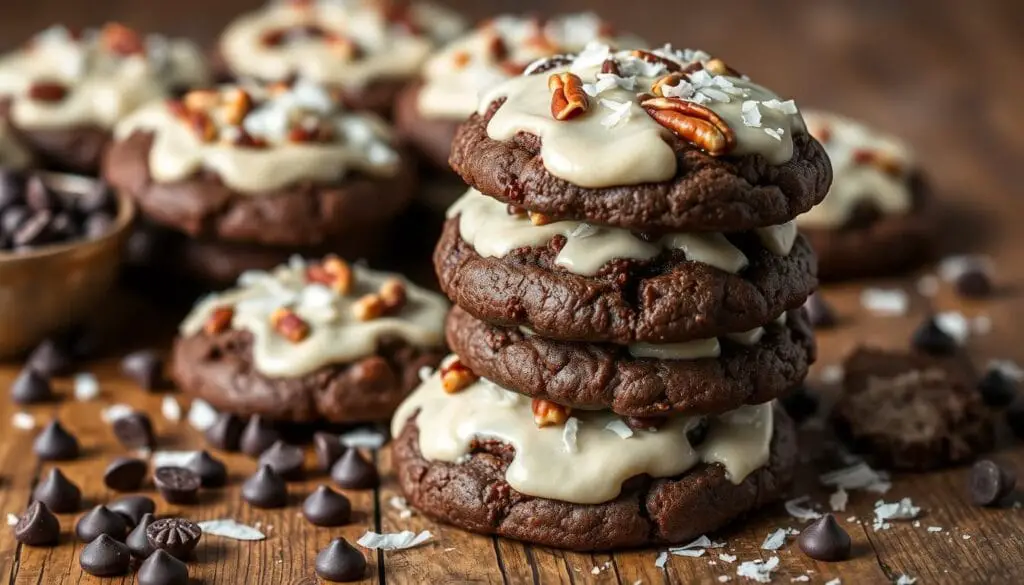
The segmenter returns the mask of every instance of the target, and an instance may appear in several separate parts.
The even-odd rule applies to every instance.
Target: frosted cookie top
[[[216,172],[226,185],[242,193],[266,192],[302,181],[333,182],[357,170],[372,176],[393,176],[399,168],[399,155],[392,145],[392,132],[382,120],[371,114],[344,111],[339,101],[317,84],[301,80],[291,85],[280,83],[265,87],[253,84],[224,86],[218,89],[192,91],[180,100],[160,100],[140,109],[117,126],[116,137],[123,140],[136,131],[153,132],[154,138],[149,155],[150,174],[156,182],[173,182],[185,179],[204,169]]]
[[[486,126],[489,138],[506,142],[522,131],[540,136],[543,164],[552,175],[583,187],[605,187],[667,181],[677,173],[677,158],[669,141],[680,139],[712,156],[760,155],[775,166],[788,162],[793,156],[793,134],[805,132],[804,123],[793,100],[783,101],[773,91],[756,84],[703,51],[673,49],[613,51],[607,44],[591,43],[578,56],[554,57],[532,63],[521,76],[494,86],[482,96],[478,110],[482,115],[500,100],[504,100]]]
[[[250,332],[253,337],[252,350],[254,367],[264,375],[278,377],[299,377],[325,366],[350,362],[375,354],[380,340],[399,338],[417,347],[438,348],[444,345],[443,326],[449,304],[443,297],[416,286],[399,275],[375,271],[328,256],[322,262],[308,263],[297,258],[271,272],[250,271],[240,277],[236,288],[212,295],[200,301],[180,327],[181,336],[214,335],[233,328]]]
[[[143,35],[120,24],[111,23],[98,30],[73,31],[58,25],[39,33],[19,49],[0,58],[0,99],[11,99],[11,119],[19,127],[34,129],[92,126],[108,129],[127,114],[146,102],[168,95],[171,89],[205,84],[208,80],[208,72],[200,53],[191,42],[169,39],[156,35]]]
[[[916,164],[909,148],[897,137],[872,129],[859,122],[837,114],[809,110],[805,115],[809,132],[824,146],[832,165],[833,181],[830,191],[823,202],[796,219],[800,226],[829,228],[841,226],[849,220],[858,206],[867,204],[884,214],[896,215],[910,212],[913,202],[911,181]]]
[[[449,44],[428,60],[423,70],[424,83],[418,95],[419,112],[426,118],[462,121],[477,110],[480,93],[510,78],[521,74],[530,63],[538,59],[582,50],[587,43],[596,40],[623,48],[644,45],[639,39],[627,36],[616,38],[609,24],[592,13],[579,13],[554,17],[545,21],[538,18],[509,15],[498,16],[483,23],[466,35]]]
[[[12,130],[8,121],[4,119],[0,119],[0,168],[5,169],[24,169],[31,163],[32,155]]]
[[[461,19],[447,10],[426,2],[412,2],[397,0],[294,0],[271,3],[261,9],[242,15],[229,25],[220,38],[220,51],[233,74],[278,82],[297,75],[321,83],[360,89],[376,80],[406,78],[414,76],[436,44],[454,38],[464,27]]]

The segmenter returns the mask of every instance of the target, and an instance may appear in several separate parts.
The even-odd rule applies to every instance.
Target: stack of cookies
[[[452,149],[451,165],[472,188],[452,207],[434,261],[443,290],[456,304],[445,325],[452,356],[403,403],[392,422],[396,475],[408,500],[427,515],[472,530],[580,551],[684,542],[715,529],[781,495],[797,463],[793,424],[773,401],[801,383],[814,356],[814,341],[801,305],[816,285],[814,254],[791,220],[824,199],[832,177],[823,147],[808,134],[797,107],[703,52],[671,49],[621,51],[593,43],[579,54],[534,61],[522,75],[496,85],[483,94],[478,111],[458,131]]]

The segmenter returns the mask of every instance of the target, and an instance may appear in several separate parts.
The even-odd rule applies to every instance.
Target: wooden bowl
[[[48,336],[85,321],[112,289],[118,276],[125,242],[135,214],[135,206],[129,197],[117,192],[118,214],[110,231],[98,238],[44,246],[28,252],[0,252],[0,360],[23,355]],[[97,188],[99,180],[87,177],[54,173],[40,173],[45,182],[57,191],[74,194]]]

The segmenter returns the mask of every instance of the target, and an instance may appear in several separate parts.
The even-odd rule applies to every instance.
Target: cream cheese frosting
[[[32,158],[31,154],[25,146],[15,134],[11,128],[9,122],[5,119],[0,119],[0,168],[9,169],[23,169],[29,166]]]
[[[409,78],[415,75],[437,43],[449,41],[463,30],[464,22],[448,10],[426,2],[412,2],[403,10],[400,3],[381,0],[310,0],[301,2],[272,2],[263,8],[239,17],[227,27],[220,40],[220,50],[229,68],[237,75],[272,81],[284,80],[294,75],[321,83],[359,89],[379,79]]]
[[[380,339],[398,338],[418,347],[435,348],[444,346],[443,326],[449,303],[442,297],[419,287],[398,275],[374,270],[353,264],[353,288],[346,294],[340,294],[328,286],[308,281],[306,262],[297,258],[271,272],[256,271],[246,272],[240,277],[236,288],[209,296],[199,302],[180,326],[180,334],[187,337],[203,333],[204,326],[217,309],[224,307],[233,307],[232,327],[253,334],[252,353],[254,367],[265,376],[298,377],[332,364],[346,363],[375,354]],[[397,313],[368,320],[357,319],[353,309],[363,295],[375,293],[388,280],[397,278],[404,284],[406,301]],[[289,308],[309,325],[309,335],[296,343],[279,334],[273,327],[271,315],[282,306]]]
[[[545,21],[536,18],[511,15],[501,15],[487,21],[464,36],[447,45],[428,60],[422,71],[423,83],[418,95],[419,114],[431,119],[464,120],[477,110],[480,93],[521,73],[527,65],[538,59],[582,50],[587,43],[597,40],[621,48],[639,47],[645,44],[639,39],[629,36],[613,36],[609,25],[593,13],[578,13],[553,17]]]
[[[654,82],[669,72],[665,60],[685,69],[696,69],[677,84],[664,88],[665,97],[703,106],[721,118],[735,136],[735,145],[728,155],[761,154],[770,164],[783,164],[793,157],[793,134],[806,132],[803,120],[793,101],[782,101],[775,93],[743,77],[696,68],[712,61],[711,55],[700,51],[665,48],[650,52],[659,60],[649,61],[628,51],[613,52],[609,46],[595,42],[569,62],[530,76],[531,72],[545,67],[543,63],[532,64],[523,75],[499,84],[482,95],[477,113],[485,113],[495,101],[505,99],[486,126],[490,139],[508,141],[521,131],[541,137],[541,158],[549,173],[577,185],[594,188],[668,181],[677,171],[676,155],[667,140],[672,134],[641,107],[642,95],[650,90]],[[582,115],[567,121],[556,120],[551,113],[552,93],[548,86],[549,75],[568,72],[581,77],[589,108]],[[614,58],[620,73],[601,73],[604,62]]]
[[[208,80],[208,72],[201,54],[192,43],[154,35],[142,36],[120,25],[110,24],[100,30],[88,30],[76,35],[60,25],[41,32],[23,47],[0,58],[0,95],[12,99],[10,115],[16,126],[31,129],[43,129],[88,126],[110,129],[120,119],[146,102],[165,96],[174,88],[205,84]],[[39,91],[41,83],[57,87],[57,95],[51,89],[49,97]]]
[[[805,116],[809,131],[824,147],[832,164],[833,182],[829,192],[823,202],[797,218],[799,226],[828,228],[841,226],[847,221],[858,203],[867,202],[874,204],[883,214],[899,215],[909,212],[912,206],[911,173],[916,166],[910,148],[896,137],[876,130],[850,118],[836,114],[809,110]]]
[[[470,454],[471,442],[476,438],[495,439],[515,447],[515,455],[504,475],[511,488],[531,496],[581,504],[597,504],[615,499],[621,492],[623,482],[642,473],[657,478],[680,476],[700,463],[722,464],[731,483],[738,484],[769,461],[773,424],[772,403],[748,406],[708,419],[709,427],[705,440],[692,446],[687,435],[700,422],[698,417],[672,416],[656,431],[634,430],[625,438],[612,428],[625,425],[620,417],[608,411],[574,411],[574,417],[564,425],[538,428],[534,421],[530,399],[503,388],[483,378],[454,394],[446,393],[437,372],[412,393],[399,408],[392,421],[392,436],[398,436],[409,419],[416,413],[420,452],[427,460],[458,463]]]
[[[392,131],[380,118],[368,113],[347,112],[318,84],[301,80],[289,88],[251,85],[224,87],[210,93],[214,106],[198,113],[210,121],[213,135],[204,137],[196,128],[194,120],[179,110],[185,106],[161,100],[147,105],[118,124],[115,137],[123,140],[136,131],[153,132],[154,138],[149,154],[149,169],[154,182],[169,183],[183,180],[204,169],[216,172],[225,184],[242,194],[259,194],[307,180],[324,183],[337,181],[356,171],[380,177],[393,176],[399,169],[399,156],[394,148]],[[243,119],[226,120],[231,98],[239,90],[245,91],[253,104]],[[291,133],[295,131],[326,134],[326,139],[294,140]],[[259,148],[248,144],[258,140]]]
[[[692,360],[714,358],[721,356],[721,344],[719,338],[710,338],[683,342],[667,343],[663,344],[642,342],[630,343],[627,348],[631,356],[638,358],[646,358],[666,360]],[[770,324],[742,332],[731,333],[724,336],[729,340],[742,345],[752,346],[760,342],[766,332],[766,327],[777,326],[784,326],[787,321],[787,316],[784,312]]]

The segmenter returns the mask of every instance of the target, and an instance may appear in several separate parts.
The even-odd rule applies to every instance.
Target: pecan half
[[[183,98],[183,103],[187,109],[195,111],[206,111],[214,108],[220,105],[221,99],[221,95],[217,90],[194,90],[187,93]]]
[[[457,358],[447,364],[442,366],[440,373],[442,386],[446,393],[453,394],[463,390],[477,381],[480,378],[467,367]]]
[[[892,156],[886,153],[877,150],[863,149],[857,149],[852,154],[853,161],[857,164],[873,166],[884,173],[894,177],[899,177],[903,175],[904,171],[902,163]]]
[[[187,120],[190,127],[197,136],[203,142],[213,142],[217,137],[217,129],[211,117],[202,111],[190,111],[187,115]]]
[[[729,153],[735,146],[735,135],[726,123],[710,109],[695,103],[675,98],[657,97],[643,100],[640,104],[655,121],[689,143],[703,150],[711,156],[720,156]]]
[[[574,56],[570,55],[556,55],[534,61],[523,70],[523,75],[532,75],[544,73],[553,69],[572,64]]]
[[[650,51],[637,49],[631,52],[632,56],[653,64],[661,64],[670,72],[677,72],[682,69],[681,65],[677,62],[673,60],[654,53]]]
[[[736,70],[727,65],[722,59],[717,58],[713,58],[704,63],[703,68],[715,75],[726,75],[736,77],[741,77],[742,75]]]
[[[529,211],[528,213],[531,223],[536,226],[541,226],[549,224],[555,220],[553,218],[543,213]]]
[[[621,71],[618,62],[614,57],[611,57],[602,62],[601,73],[606,74],[613,74],[619,76],[621,75]]]
[[[493,61],[500,62],[506,60],[509,55],[509,49],[503,38],[495,31],[490,33],[486,43],[486,50],[488,55]]]
[[[326,42],[331,51],[336,55],[346,61],[351,61],[361,56],[362,52],[360,46],[352,39],[339,33],[333,32],[325,33]]]
[[[290,308],[282,307],[275,310],[270,317],[271,324],[277,333],[294,343],[300,342],[307,338],[310,332],[310,325],[300,317]]]
[[[58,102],[64,100],[68,93],[68,88],[63,84],[58,82],[44,81],[36,81],[31,84],[27,94],[30,99],[43,102]]]
[[[223,306],[216,308],[211,312],[203,326],[204,332],[208,335],[215,335],[228,330],[231,326],[234,315],[234,308],[230,306]]]
[[[268,144],[266,140],[253,136],[240,127],[238,127],[237,132],[233,139],[229,140],[222,139],[222,141],[237,147],[256,149],[266,148]]]
[[[331,255],[324,258],[322,262],[310,265],[306,270],[306,277],[308,282],[318,283],[327,286],[340,294],[344,295],[349,293],[353,284],[353,273],[348,263],[336,256]]]
[[[654,81],[651,88],[651,93],[655,96],[664,97],[664,87],[672,87],[678,85],[683,79],[683,74],[679,72],[673,72],[663,76]]]
[[[253,106],[252,98],[246,90],[239,88],[235,88],[229,92],[225,99],[225,117],[228,124],[235,125],[240,125]]]
[[[144,40],[141,35],[135,31],[120,23],[108,23],[102,29],[100,35],[102,44],[110,51],[117,54],[126,56],[145,53],[145,47]]]
[[[572,119],[586,112],[589,107],[589,100],[582,87],[582,79],[573,73],[567,73],[553,74],[548,78],[548,88],[552,92],[551,105],[551,113],[556,120],[565,121]]]
[[[534,398],[532,401],[532,411],[534,415],[534,420],[538,427],[543,427],[564,424],[568,419],[571,412],[571,408],[547,400]]]
[[[352,311],[357,320],[362,321],[370,321],[378,318],[384,315],[387,311],[387,307],[383,298],[378,294],[368,294],[359,298],[352,306]]]
[[[383,301],[386,309],[386,313],[391,314],[399,311],[407,303],[407,293],[405,284],[400,280],[396,278],[389,278],[379,287],[378,294]]]

